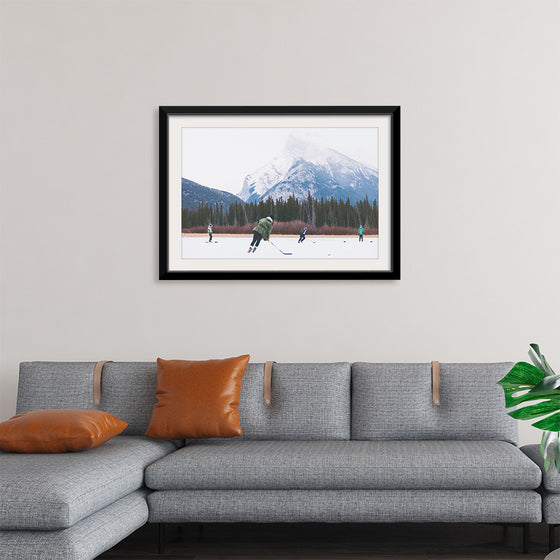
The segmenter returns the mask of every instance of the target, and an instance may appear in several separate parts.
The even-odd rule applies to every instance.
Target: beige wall
[[[359,360],[378,361],[494,361],[523,359],[529,342],[538,341],[560,370],[560,142],[559,3],[555,0],[532,2],[516,0],[276,0],[145,1],[141,0],[1,0],[1,294],[0,421],[14,413],[18,362],[25,360],[152,360],[158,356],[200,359],[250,353],[254,360],[303,361]],[[402,105],[402,280],[375,282],[231,281],[163,282],[157,281],[157,106],[175,104]],[[535,440],[538,434],[522,426],[522,441]]]

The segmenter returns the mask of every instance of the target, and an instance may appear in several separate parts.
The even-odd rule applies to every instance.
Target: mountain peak
[[[304,160],[308,162],[325,164],[329,157],[332,157],[338,154],[333,150],[328,148],[304,139],[293,134],[291,134],[288,138],[285,145],[284,152],[291,160]]]
[[[300,200],[305,200],[310,193],[315,198],[350,199],[352,203],[364,199],[367,195],[371,201],[377,198],[378,188],[377,171],[335,150],[292,134],[287,139],[282,153],[260,168],[246,176],[240,196],[244,201],[253,202],[269,198],[276,199],[294,196]]]
[[[308,152],[310,147],[310,143],[303,139],[294,135],[295,134],[290,134],[286,141],[284,150],[286,154],[296,159],[306,159],[303,157],[307,151]]]

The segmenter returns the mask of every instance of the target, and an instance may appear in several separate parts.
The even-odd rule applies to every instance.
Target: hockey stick
[[[294,253],[289,252],[285,252],[283,251],[277,246],[269,239],[269,243],[270,243],[278,250],[284,255],[291,255]]]

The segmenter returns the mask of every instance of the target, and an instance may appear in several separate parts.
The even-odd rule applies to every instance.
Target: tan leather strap
[[[440,363],[437,361],[432,361],[432,404],[435,406],[440,406]]]
[[[103,367],[106,363],[113,362],[109,360],[107,361],[99,361],[95,364],[94,371],[94,385],[93,392],[94,390],[94,395],[93,399],[94,405],[100,405],[101,401],[101,380]]]
[[[272,361],[266,361],[264,368],[264,406],[271,406],[271,390],[272,370],[272,365],[277,362]]]

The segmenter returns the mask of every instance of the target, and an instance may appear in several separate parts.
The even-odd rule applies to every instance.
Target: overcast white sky
[[[241,191],[245,177],[281,154],[290,135],[334,149],[370,167],[378,169],[378,129],[357,127],[353,128],[256,128],[244,127],[210,128],[199,128],[183,127],[182,132],[182,177],[196,182],[208,187],[224,190],[237,194]]]

